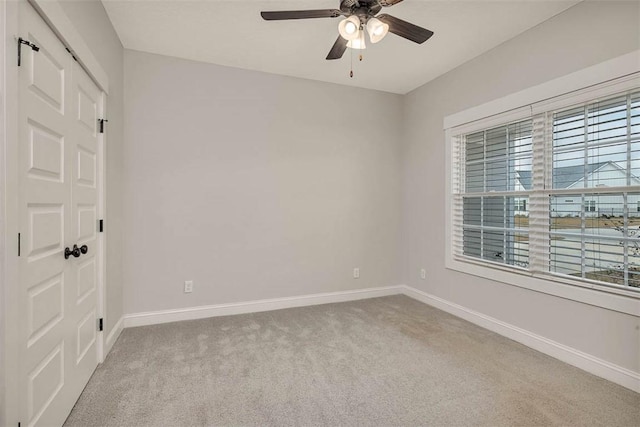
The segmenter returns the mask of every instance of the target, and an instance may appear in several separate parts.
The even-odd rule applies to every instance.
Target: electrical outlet
[[[354,268],[353,271],[353,277],[354,279],[358,279],[360,276],[360,272],[359,268]]]
[[[184,293],[191,293],[193,290],[193,281],[189,280],[184,282]]]
[[[424,268],[420,270],[420,275],[421,279],[426,279],[426,271]]]

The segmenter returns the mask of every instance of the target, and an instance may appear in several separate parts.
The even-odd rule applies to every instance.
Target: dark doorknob
[[[82,254],[86,254],[88,251],[88,246],[86,245],[82,245],[79,249]]]
[[[80,257],[81,253],[81,248],[78,248],[76,244],[74,244],[73,249],[65,248],[65,252],[64,255],[65,259],[67,259],[72,255],[77,258]]]

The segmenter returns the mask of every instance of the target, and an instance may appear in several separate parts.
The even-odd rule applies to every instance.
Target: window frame
[[[596,200],[585,200],[585,203],[583,208],[585,213],[597,212],[597,204]]]
[[[592,102],[640,87],[640,50],[553,80],[490,102],[446,117],[444,121],[446,152],[446,200],[445,264],[448,269],[584,303],[638,316],[640,315],[640,292],[584,280],[576,280],[543,272],[525,270],[472,258],[462,260],[454,256],[453,234],[458,231],[454,228],[454,152],[454,145],[460,136],[502,125],[532,118],[542,113],[548,114],[583,103]],[[526,207],[530,209],[531,200]]]

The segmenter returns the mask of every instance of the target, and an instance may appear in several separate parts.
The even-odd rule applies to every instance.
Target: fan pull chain
[[[353,78],[354,73],[353,72],[353,49],[350,49],[350,78]]]
[[[360,34],[361,48],[364,48],[365,42],[365,28],[363,24],[361,24],[360,29]],[[362,50],[360,50],[359,53],[359,61],[362,62],[363,58]]]

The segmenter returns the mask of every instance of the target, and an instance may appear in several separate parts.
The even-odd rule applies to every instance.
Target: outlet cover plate
[[[193,292],[193,281],[189,280],[184,282],[184,293],[189,293]]]

